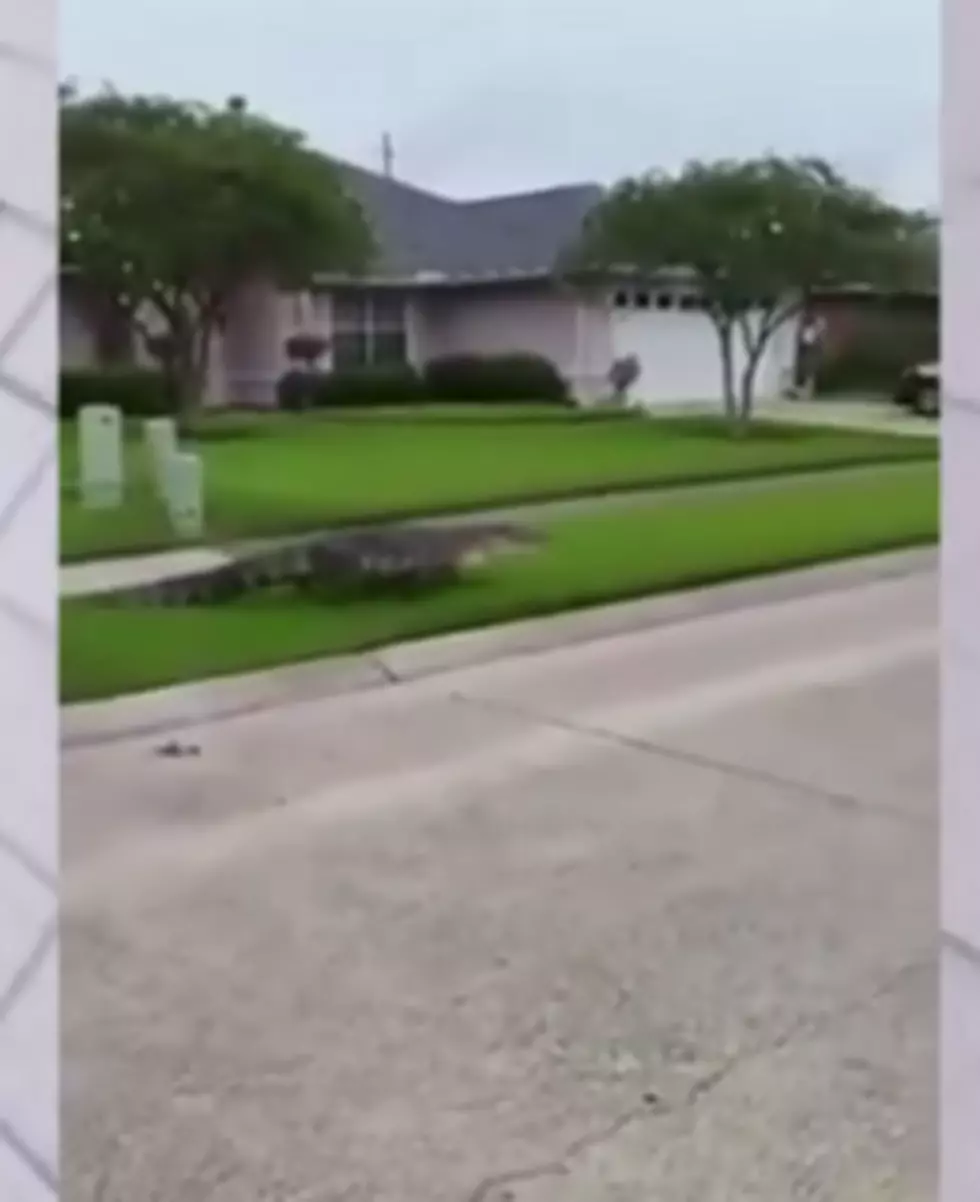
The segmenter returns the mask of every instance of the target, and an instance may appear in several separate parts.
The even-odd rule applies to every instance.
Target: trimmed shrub
[[[326,337],[317,334],[299,333],[286,339],[284,346],[287,357],[292,361],[304,364],[311,371],[329,347],[330,343]]]
[[[337,370],[314,377],[312,404],[319,408],[370,407],[398,406],[423,403],[427,399],[419,373],[412,366],[370,367]]]
[[[629,391],[638,381],[641,375],[642,367],[639,359],[634,354],[623,358],[616,359],[611,366],[608,375],[609,382],[613,390],[614,398],[617,403],[624,404],[627,400]]]
[[[276,389],[278,407],[282,410],[296,412],[311,408],[315,405],[318,392],[322,385],[323,379],[321,374],[307,370],[293,368],[284,373],[277,382]]]
[[[511,353],[496,355],[449,355],[430,360],[425,367],[423,378],[428,399],[434,402],[485,403],[500,402],[565,403],[569,401],[568,386],[554,365],[545,357],[527,353]]]
[[[162,373],[153,369],[128,367],[111,369],[65,369],[60,373],[59,416],[65,420],[74,419],[80,409],[89,405],[102,404],[115,406],[127,417],[151,417],[172,415],[176,409],[170,390]]]

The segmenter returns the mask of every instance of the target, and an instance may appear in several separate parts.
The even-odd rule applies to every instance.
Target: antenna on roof
[[[394,167],[394,149],[393,140],[390,133],[386,132],[382,136],[381,150],[383,175],[387,178],[392,178]]]

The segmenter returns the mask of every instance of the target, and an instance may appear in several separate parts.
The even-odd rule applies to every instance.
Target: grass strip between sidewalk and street
[[[156,609],[92,600],[68,601],[62,605],[61,641],[62,699],[67,702],[104,698],[180,683],[372,649],[410,639],[576,609],[851,557],[933,543],[939,535],[938,467],[934,464],[913,464],[845,480],[828,477],[740,495],[694,495],[655,505],[556,518],[540,525],[548,540],[542,551],[493,560],[455,585],[423,595],[329,601],[302,596],[293,590],[269,591],[222,606]]]

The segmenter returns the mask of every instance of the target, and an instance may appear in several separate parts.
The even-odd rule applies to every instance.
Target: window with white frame
[[[404,294],[385,291],[351,291],[333,294],[333,322],[332,353],[334,369],[343,369],[370,366],[400,366],[408,362],[407,303]]]

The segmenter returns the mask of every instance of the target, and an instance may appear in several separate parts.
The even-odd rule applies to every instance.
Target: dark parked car
[[[914,364],[902,373],[894,394],[894,400],[896,404],[913,412],[926,416],[935,417],[939,415],[941,406],[941,388],[939,363]]]

